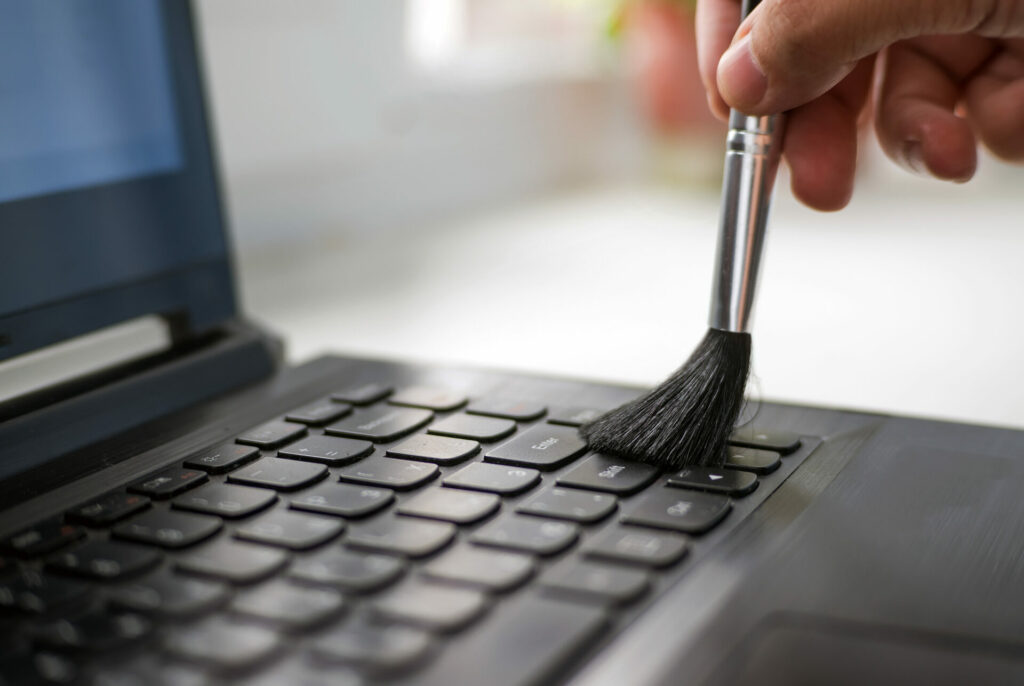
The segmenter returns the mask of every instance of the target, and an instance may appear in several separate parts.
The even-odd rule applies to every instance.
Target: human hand
[[[784,155],[790,168],[794,196],[820,211],[844,208],[852,193],[857,153],[857,123],[873,89],[873,122],[880,145],[890,158],[913,171],[960,183],[971,178],[976,168],[978,140],[1001,159],[1024,161],[1024,0],[765,0],[740,24],[740,0],[699,0],[696,19],[700,70],[713,112],[725,119],[730,106],[751,115],[788,111]]]

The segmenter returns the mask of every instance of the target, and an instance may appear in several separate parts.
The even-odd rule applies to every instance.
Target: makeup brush
[[[731,110],[729,120],[718,243],[707,334],[684,365],[654,390],[600,417],[579,429],[592,450],[616,454],[661,467],[720,466],[725,458],[725,446],[743,403],[751,350],[750,323],[770,201],[782,145],[783,121],[781,115],[755,117]],[[747,0],[742,7],[744,18],[753,10],[759,0]]]

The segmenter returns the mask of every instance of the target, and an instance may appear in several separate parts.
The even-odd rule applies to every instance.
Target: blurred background
[[[682,0],[321,0],[199,0],[199,16],[244,304],[254,318],[284,334],[292,362],[328,351],[509,369],[648,385],[656,383],[682,362],[705,332],[725,130],[709,116],[696,69],[691,4]],[[1020,315],[1024,284],[1024,170],[983,157],[977,179],[965,187],[915,178],[886,161],[870,138],[865,138],[859,183],[851,207],[837,214],[817,214],[792,200],[784,173],[779,182],[766,253],[754,338],[752,394],[771,399],[1024,427],[1024,324]]]

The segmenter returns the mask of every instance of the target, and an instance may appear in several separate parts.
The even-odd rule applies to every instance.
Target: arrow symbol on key
[[[709,477],[710,480],[715,481],[719,480],[723,478],[721,475],[718,475],[710,474]]]

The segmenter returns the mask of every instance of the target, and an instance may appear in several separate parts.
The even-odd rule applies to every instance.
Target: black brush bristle
[[[645,395],[603,415],[580,429],[592,450],[616,454],[661,467],[678,468],[686,466],[718,466],[724,461],[726,442],[741,409],[749,368],[751,335],[710,329],[707,334],[684,365],[660,385]]]

